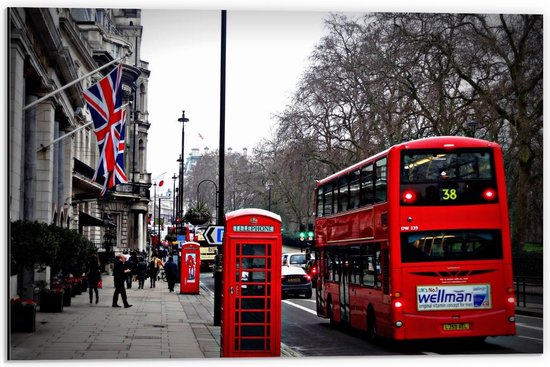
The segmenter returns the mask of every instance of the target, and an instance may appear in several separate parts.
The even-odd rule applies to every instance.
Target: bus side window
[[[347,176],[343,176],[339,179],[338,196],[338,212],[348,211],[348,203],[349,199],[348,194],[349,193],[348,186],[348,178]]]
[[[387,199],[387,158],[382,158],[376,162],[376,171],[375,194],[375,202],[385,202]]]
[[[361,274],[362,274],[361,270],[362,264],[361,265],[360,248],[357,246],[352,246],[350,249],[350,270],[351,276],[350,283],[352,284],[361,285]]]
[[[328,215],[332,214],[333,200],[332,184],[331,183],[327,183],[324,187],[324,209],[323,211],[324,215]]]
[[[373,170],[373,166],[374,165],[370,164],[362,168],[361,173],[361,206],[369,205],[373,203],[374,199],[373,191],[374,187]]]
[[[324,186],[322,186],[318,188],[317,197],[317,217],[322,217],[324,214]]]
[[[371,254],[367,256],[363,257],[363,285],[370,286],[368,287],[372,287],[375,285],[374,268],[374,258]]]
[[[380,246],[378,243],[376,247],[375,258],[375,284],[376,288],[380,288],[382,287],[381,276],[381,255]]]
[[[325,252],[323,259],[322,257],[323,267],[323,279],[326,280],[330,280],[331,264],[330,259],[326,257],[329,255]]]
[[[351,173],[349,177],[350,184],[349,205],[349,209],[359,208],[360,204],[361,195],[360,186],[360,169]]]

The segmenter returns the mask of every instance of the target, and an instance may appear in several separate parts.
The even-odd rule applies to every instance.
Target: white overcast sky
[[[141,59],[149,62],[150,75],[148,92],[149,130],[148,155],[148,168],[154,178],[167,171],[167,177],[171,177],[178,168],[177,159],[181,150],[181,124],[177,121],[183,109],[189,121],[185,127],[185,156],[194,148],[217,150],[219,145],[220,109],[220,83],[221,11],[143,9],[142,14],[143,36],[141,51]],[[225,146],[239,152],[246,147],[250,153],[260,139],[269,137],[270,130],[274,125],[273,114],[282,112],[288,102],[304,69],[308,57],[323,34],[322,18],[327,12],[235,11],[227,11],[226,91]]]

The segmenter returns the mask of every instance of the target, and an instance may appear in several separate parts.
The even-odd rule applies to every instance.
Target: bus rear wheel
[[[376,319],[374,311],[370,306],[367,313],[367,324],[366,337],[368,341],[373,342],[377,340],[378,338],[376,323]]]

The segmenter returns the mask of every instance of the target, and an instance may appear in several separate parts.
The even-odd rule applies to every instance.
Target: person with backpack
[[[126,269],[130,270],[127,275],[126,281],[126,285],[127,289],[131,288],[132,286],[132,282],[134,277],[137,273],[137,265],[138,261],[137,256],[135,252],[132,252],[130,258],[126,261],[125,265]]]
[[[99,265],[99,259],[97,254],[93,254],[90,258],[88,262],[87,269],[87,276],[89,288],[89,296],[90,304],[92,304],[93,296],[93,292],[95,292],[95,303],[97,304],[99,300],[98,293],[98,284],[101,279],[101,275]]]
[[[137,269],[138,289],[143,289],[145,280],[147,278],[148,270],[148,266],[146,261],[144,257],[139,256],[138,258]]]
[[[158,273],[160,266],[164,267],[164,265],[160,259],[156,256],[156,253],[154,253],[149,264],[148,269],[148,274],[150,278],[150,288],[155,288]]]
[[[169,256],[167,262],[166,262],[164,267],[168,284],[169,292],[174,292],[174,288],[178,275],[178,268],[177,264],[173,261],[173,256]]]

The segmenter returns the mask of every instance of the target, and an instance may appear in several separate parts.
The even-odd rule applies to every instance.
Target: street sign
[[[208,244],[213,245],[221,245],[223,240],[224,228],[224,226],[208,226],[203,234]]]

